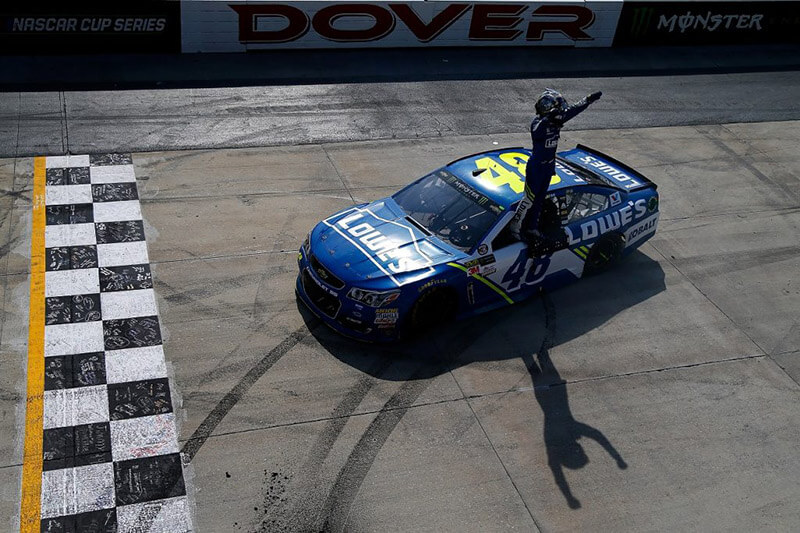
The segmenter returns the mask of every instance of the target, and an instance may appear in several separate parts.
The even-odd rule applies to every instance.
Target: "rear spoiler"
[[[630,191],[636,191],[648,188],[657,189],[657,185],[638,171],[610,156],[579,143],[575,149],[559,153],[558,155],[567,161],[618,187]]]

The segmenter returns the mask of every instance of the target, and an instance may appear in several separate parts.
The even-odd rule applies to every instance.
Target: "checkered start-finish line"
[[[44,167],[44,301],[41,501],[41,531],[191,531],[182,463],[177,440],[175,420],[139,200],[131,157],[124,154],[46,157]]]

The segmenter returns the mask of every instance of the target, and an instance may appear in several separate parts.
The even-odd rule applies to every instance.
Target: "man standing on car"
[[[566,100],[559,92],[548,88],[539,97],[535,105],[536,115],[531,123],[532,155],[526,165],[525,195],[518,205],[510,227],[512,234],[518,239],[528,241],[532,253],[546,244],[539,229],[539,223],[544,201],[551,178],[555,173],[555,160],[560,131],[564,124],[601,97],[602,92],[592,93],[573,105],[568,106]]]

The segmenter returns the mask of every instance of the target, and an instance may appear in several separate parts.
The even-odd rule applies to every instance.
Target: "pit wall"
[[[140,0],[133,2],[75,2],[7,2],[0,9],[0,53],[5,55],[234,52],[279,49],[377,48],[495,46],[601,47],[621,46],[800,43],[800,1],[634,1],[612,0],[519,2],[498,0],[473,3],[438,0],[408,0],[400,2],[332,1]]]

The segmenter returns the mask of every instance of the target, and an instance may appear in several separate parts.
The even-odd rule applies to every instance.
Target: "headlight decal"
[[[347,296],[351,299],[364,304],[370,307],[377,308],[388,304],[396,300],[400,296],[400,291],[374,291],[362,289],[356,287],[352,287]]]

